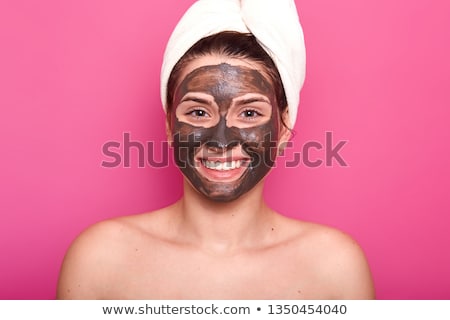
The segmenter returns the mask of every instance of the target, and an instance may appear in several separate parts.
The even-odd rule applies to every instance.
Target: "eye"
[[[263,115],[259,112],[253,109],[245,109],[240,115],[241,117],[248,118],[255,118]]]
[[[210,116],[205,110],[201,109],[195,109],[186,113],[186,115],[193,116],[191,117],[197,118],[201,118],[210,117]]]

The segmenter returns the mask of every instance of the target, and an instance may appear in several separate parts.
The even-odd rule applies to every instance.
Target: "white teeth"
[[[232,170],[238,168],[240,168],[242,164],[242,160],[228,162],[210,161],[206,160],[202,160],[203,163],[207,168],[219,171],[225,171]]]

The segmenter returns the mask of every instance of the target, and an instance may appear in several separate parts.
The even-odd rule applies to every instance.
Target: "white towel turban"
[[[167,85],[169,77],[175,65],[192,46],[201,39],[211,35],[225,31],[233,31],[253,34],[259,43],[273,60],[280,74],[288,104],[290,127],[294,126],[298,108],[300,91],[304,81],[306,56],[303,33],[294,0],[198,0],[191,6],[178,23],[169,40],[165,51],[161,74],[161,96],[163,107],[167,109]]]

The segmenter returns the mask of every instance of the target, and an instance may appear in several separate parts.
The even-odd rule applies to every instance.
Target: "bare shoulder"
[[[315,278],[317,284],[321,283],[328,293],[327,296],[332,299],[375,299],[375,293],[371,273],[364,252],[358,244],[352,237],[345,233],[336,229],[327,226],[306,222],[302,222],[298,221],[293,224],[297,231],[293,241],[297,254],[297,263],[303,265],[306,258],[310,266],[311,278]]]
[[[57,291],[57,299],[101,299],[107,296],[111,284],[121,270],[127,270],[129,262],[138,249],[142,246],[143,237],[149,243],[153,237],[156,243],[158,239],[156,230],[161,229],[163,222],[158,218],[162,215],[157,212],[130,216],[102,221],[91,226],[82,232],[73,242],[66,253],[60,272]],[[156,231],[152,238],[152,229]]]

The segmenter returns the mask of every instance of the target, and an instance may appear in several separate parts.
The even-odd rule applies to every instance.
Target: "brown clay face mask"
[[[234,200],[251,189],[270,171],[276,157],[279,126],[279,117],[273,88],[260,72],[249,67],[232,65],[224,63],[217,65],[203,66],[189,73],[178,86],[174,96],[171,125],[176,163],[195,189],[211,200],[224,202]]]

